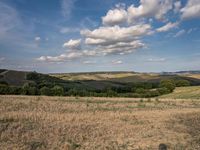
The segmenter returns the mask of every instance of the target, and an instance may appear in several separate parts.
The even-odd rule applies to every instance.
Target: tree
[[[168,80],[161,80],[160,85],[158,85],[162,88],[166,88],[171,92],[174,90],[176,86],[175,85],[174,80],[166,79]]]
[[[161,95],[170,93],[170,90],[165,87],[161,88],[158,88],[158,91]]]
[[[190,82],[187,80],[178,80],[174,83],[176,83],[176,87],[190,86]]]
[[[22,94],[27,95],[37,95],[38,94],[38,90],[35,83],[33,82],[29,83],[25,83],[22,87]]]
[[[135,91],[135,93],[142,94],[146,93],[145,92],[145,89],[141,88],[137,88]]]
[[[57,85],[55,86],[50,90],[52,90],[52,94],[56,96],[63,96],[64,95],[64,91],[63,87]]]
[[[45,86],[40,89],[40,94],[43,95],[50,96],[51,94],[51,89]]]

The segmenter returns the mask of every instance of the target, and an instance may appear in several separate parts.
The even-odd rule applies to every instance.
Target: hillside
[[[107,81],[111,81],[125,83],[145,82],[157,83],[164,79],[185,80],[186,80],[190,81],[192,85],[200,85],[200,78],[198,78],[200,75],[200,74],[186,74],[188,75],[182,74],[175,74],[177,73],[165,75],[161,73],[146,73],[128,72],[89,72],[87,73],[65,73],[55,74],[51,74],[49,75],[55,77],[68,81],[85,81],[89,80],[102,81],[106,82]]]
[[[21,86],[25,83],[29,81],[26,80],[26,76],[28,72],[21,71],[17,71],[11,70],[1,69],[0,72],[0,81],[4,81],[10,85]]]
[[[123,72],[117,71],[119,72],[97,72],[75,73],[65,73],[49,74],[44,74],[36,73],[40,75],[38,79],[34,79],[35,82],[38,82],[38,80],[43,81],[54,82],[64,84],[68,83],[68,86],[88,86],[92,88],[106,86],[104,85],[117,86],[121,86],[122,84],[131,83],[142,82],[146,82],[157,83],[164,79],[184,80],[188,80],[193,85],[200,85],[200,74],[195,73],[193,74],[177,74],[165,75],[158,73],[147,73],[127,72]],[[4,81],[8,83],[9,85],[20,86],[27,82],[29,82],[33,80],[31,79],[27,80],[27,74],[31,72],[18,71],[12,70],[0,69],[0,81]]]
[[[174,92],[166,95],[160,96],[160,98],[165,98],[172,99],[170,98],[175,99],[173,98],[180,99],[200,99],[200,86],[193,86],[191,87],[179,87],[174,90]]]

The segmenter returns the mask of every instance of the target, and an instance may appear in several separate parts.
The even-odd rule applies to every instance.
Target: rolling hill
[[[0,71],[0,79],[1,83],[2,81],[6,82],[10,85],[17,86],[22,86],[24,83],[33,81],[37,83],[38,82],[48,82],[52,83],[61,84],[65,87],[68,88],[72,88],[74,87],[79,88],[98,89],[102,89],[108,87],[115,87],[124,86],[130,83],[144,82],[157,83],[161,81],[162,79],[187,80],[193,85],[200,85],[200,77],[199,79],[200,74],[177,74],[165,75],[157,73],[148,73],[126,72],[97,72],[75,73],[67,73],[49,74],[45,74],[35,73],[37,76],[37,78],[31,79],[32,78],[27,79],[27,75],[31,72],[18,71],[2,69]]]

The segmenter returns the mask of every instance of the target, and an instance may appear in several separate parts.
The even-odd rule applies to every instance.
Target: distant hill
[[[163,73],[146,73],[128,72],[91,72],[87,73],[68,73],[54,74],[50,74],[50,76],[56,77],[66,81],[83,81],[85,82],[89,80],[97,81],[112,82],[125,83],[144,82],[148,82],[155,83],[159,82],[164,79],[184,80],[186,80],[190,81],[192,85],[200,85],[200,74],[191,74],[173,73],[161,74]]]
[[[26,80],[26,74],[29,72],[20,71],[8,70],[4,69],[0,69],[0,81],[4,81],[8,83],[10,85],[21,86],[25,83],[29,81]]]
[[[27,75],[31,72],[18,71],[2,69],[0,69],[0,81],[4,81],[8,83],[9,85],[20,86],[27,82],[33,82],[33,81],[37,83],[47,82],[51,83],[60,84],[67,88],[74,88],[74,87],[78,88],[99,89],[101,89],[107,87],[115,87],[124,86],[129,83],[145,82],[156,83],[160,82],[162,79],[187,80],[193,85],[200,85],[200,74],[197,74],[196,70],[194,74],[177,74],[179,73],[171,74],[149,73],[126,72],[121,71],[115,72],[97,72],[75,73],[67,73],[47,74],[43,74],[37,73],[35,72],[37,76],[37,78],[31,79],[32,78],[27,79]]]

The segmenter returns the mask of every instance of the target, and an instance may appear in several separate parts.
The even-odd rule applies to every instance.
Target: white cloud
[[[66,34],[67,33],[79,32],[81,30],[78,28],[74,28],[64,27],[60,29],[60,33]]]
[[[35,41],[38,42],[41,40],[41,37],[35,37]]]
[[[178,31],[174,36],[175,37],[179,37],[187,32],[183,29],[183,30]]]
[[[80,58],[83,54],[81,52],[77,52],[78,51],[74,52],[70,52],[65,54],[62,54],[58,56],[42,56],[36,59],[37,60],[44,62],[60,62],[69,61],[73,59]]]
[[[174,12],[177,13],[180,11],[181,5],[181,1],[176,1],[174,4]]]
[[[114,60],[113,59],[112,64],[117,65],[117,64],[121,64],[124,63],[120,60]]]
[[[62,0],[61,3],[62,11],[62,15],[67,18],[69,18],[71,14],[72,8],[73,10],[75,0]]]
[[[96,61],[83,61],[83,64],[96,64]]]
[[[65,48],[74,49],[80,49],[81,45],[81,39],[73,40],[72,39],[67,42],[63,44],[64,49]]]
[[[165,25],[155,30],[159,32],[164,32],[169,31],[169,30],[174,28],[178,26],[180,24],[178,22],[172,23],[170,22]]]
[[[129,22],[134,22],[138,19],[140,19],[146,17],[154,17],[159,20],[165,20],[165,16],[173,7],[173,5],[172,0],[140,0],[140,5],[137,7],[136,7],[133,5],[131,5],[128,9]]]
[[[188,0],[188,1],[185,7],[180,10],[182,14],[181,17],[183,19],[184,19],[199,18],[200,16],[200,0]]]
[[[99,55],[118,54],[125,54],[134,52],[137,49],[145,47],[145,44],[138,40],[141,36],[148,35],[150,31],[151,27],[149,24],[140,24],[135,26],[125,27],[114,26],[110,27],[101,27],[92,31],[88,30],[83,30],[81,31],[81,35],[85,36],[85,44],[89,46],[95,46],[91,48],[95,51],[95,55]]]
[[[110,26],[122,24],[122,23],[126,22],[127,18],[127,13],[125,9],[119,6],[117,6],[119,7],[108,11],[106,15],[107,16],[102,17],[102,21],[104,25],[110,25]]]
[[[128,27],[121,27],[117,26],[109,27],[101,27],[92,31],[88,30],[82,30],[80,34],[86,37],[85,43],[91,45],[108,45],[113,44],[117,42],[124,42],[131,41],[141,36],[146,35],[148,34],[151,28],[152,27],[148,24],[141,24],[139,25],[132,26]]]
[[[166,58],[151,58],[146,61],[150,62],[165,62],[166,60]]]

